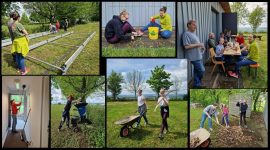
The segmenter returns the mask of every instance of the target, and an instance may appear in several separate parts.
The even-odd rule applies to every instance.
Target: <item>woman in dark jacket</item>
[[[120,14],[119,16],[115,15],[113,17],[107,24],[105,28],[105,37],[108,42],[112,44],[120,42],[121,40],[128,41],[132,40],[134,39],[134,35],[137,35],[137,33],[133,27],[130,24],[127,20],[128,20],[129,16],[128,12],[125,10],[123,10]],[[127,33],[131,33],[132,34],[127,34]]]

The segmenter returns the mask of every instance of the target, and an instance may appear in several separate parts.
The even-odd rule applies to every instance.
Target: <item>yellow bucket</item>
[[[158,39],[159,32],[159,28],[157,27],[149,27],[148,29],[149,35],[149,39],[154,40]]]

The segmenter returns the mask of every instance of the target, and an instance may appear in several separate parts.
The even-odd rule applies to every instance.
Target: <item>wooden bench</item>
[[[249,71],[248,69],[249,73],[249,77],[250,76],[250,72],[251,68],[255,68],[255,79],[257,76],[257,70],[260,66],[260,64],[258,63],[256,64],[249,65]]]

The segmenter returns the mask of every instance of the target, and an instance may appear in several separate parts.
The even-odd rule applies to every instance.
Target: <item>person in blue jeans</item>
[[[159,33],[161,37],[166,39],[171,37],[172,33],[172,23],[170,15],[166,13],[167,9],[166,5],[165,7],[164,5],[161,9],[160,7],[160,11],[159,15],[152,16],[150,19],[150,23],[148,24],[138,31],[139,35],[139,36],[143,35],[145,31],[147,31],[149,27],[158,27],[159,29]],[[160,24],[156,23],[155,20],[155,19],[159,19],[160,20]]]
[[[193,69],[194,75],[194,79],[193,88],[200,88],[202,87],[201,80],[205,71],[205,69],[202,60],[202,55],[205,49],[204,43],[201,43],[199,38],[198,37],[195,33],[196,29],[196,21],[194,20],[190,20],[189,22],[188,20],[187,27],[189,29],[182,34],[183,45],[186,51],[185,52],[186,58],[193,64],[194,70]]]
[[[212,105],[208,105],[203,111],[201,120],[200,124],[200,128],[203,128],[204,127],[204,123],[207,117],[208,119],[208,126],[210,131],[214,130],[212,128],[212,117],[214,114],[217,123],[219,124],[218,118],[217,115],[217,106],[219,106],[215,103]]]

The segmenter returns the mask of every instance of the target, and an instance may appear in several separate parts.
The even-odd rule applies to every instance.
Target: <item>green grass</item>
[[[75,27],[68,28],[68,31],[74,31],[74,33],[85,33],[96,32],[96,35],[89,42],[70,67],[66,74],[70,75],[74,74],[76,75],[80,74],[95,75],[99,75],[99,46],[100,48],[99,39],[99,22],[94,22],[96,23],[92,23],[74,26]],[[62,66],[67,60],[77,49],[76,47],[65,47],[60,45],[50,44],[46,44],[46,45],[39,47],[28,53],[29,56],[32,56],[58,66]],[[26,66],[32,70],[29,73],[29,75],[54,75],[59,74],[59,71],[44,64],[39,62],[26,59]],[[2,49],[2,74],[7,75],[19,75],[15,69],[15,65],[10,54],[11,46],[7,46]],[[76,40],[68,38],[61,38],[55,41],[55,42],[75,45],[79,45],[83,43],[89,35],[72,34],[68,37],[76,38],[80,37],[83,39],[76,39]],[[46,36],[30,40],[30,45],[47,39],[53,36],[49,35],[51,36]],[[61,59],[63,55],[67,55],[60,61],[56,61]],[[63,33],[62,29],[57,35]]]
[[[255,69],[251,69],[251,75],[252,76],[248,77],[248,67],[245,67],[241,68],[243,80],[244,87],[247,88],[266,88],[267,86],[268,79],[267,78],[268,74],[267,76],[268,69],[267,71],[267,63],[268,59],[267,52],[268,54],[267,43],[268,39],[267,38],[267,33],[262,33],[257,35],[262,35],[262,39],[261,41],[257,39],[256,39],[259,49],[260,61],[259,59],[260,68],[258,68],[257,78],[254,78],[255,74]],[[247,42],[247,39],[246,40]]]
[[[102,55],[105,57],[175,57],[175,48],[173,47],[168,47],[150,48],[140,47],[127,49],[129,48],[124,49],[120,49],[107,47],[108,48],[102,48]]]
[[[87,111],[87,115],[93,123],[91,125],[87,125],[79,124],[77,125],[81,128],[81,132],[76,133],[71,130],[72,129],[67,129],[66,124],[64,124],[61,131],[59,132],[57,131],[59,124],[61,120],[61,116],[64,106],[65,105],[51,105],[51,147],[54,148],[82,148],[105,147],[105,110],[104,106],[98,105],[88,105]],[[76,107],[72,107],[69,114],[79,116],[79,115],[77,111],[72,109]]]
[[[122,126],[113,124],[114,122],[123,118],[127,116],[134,115],[134,113],[137,109],[137,102],[136,101],[132,102],[107,102],[107,147],[129,148],[133,147],[134,148],[142,147],[147,148],[154,147],[158,148],[159,147],[187,147],[187,101],[170,101],[170,116],[168,119],[169,133],[165,134],[163,141],[159,139],[158,136],[160,132],[161,120],[159,109],[155,112],[153,111],[155,107],[156,101],[146,101],[149,109],[147,113],[147,117],[150,124],[149,126],[144,126],[144,119],[141,120],[141,127],[138,129],[131,129],[131,134],[127,137],[120,137],[119,133]]]

